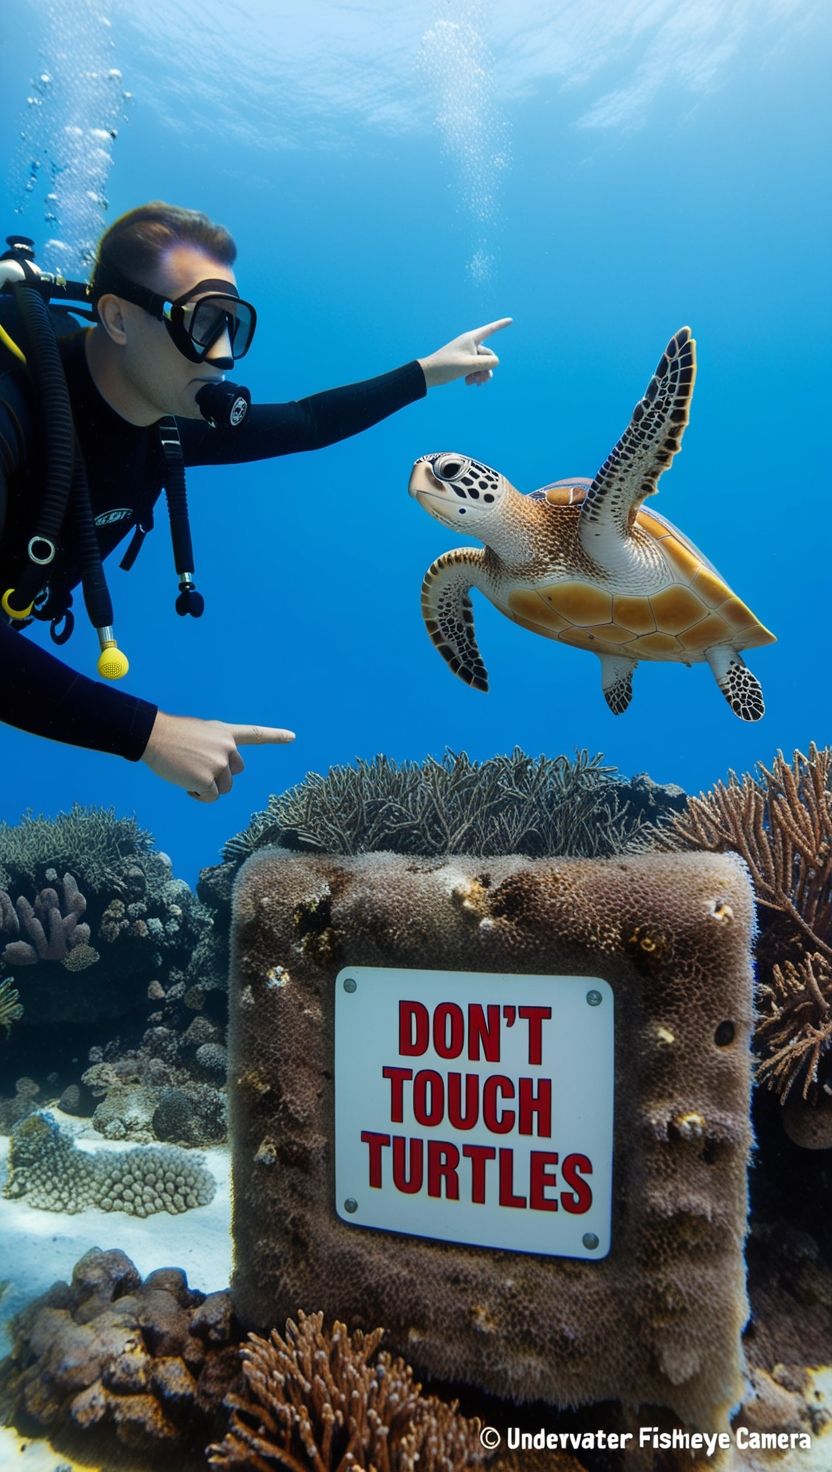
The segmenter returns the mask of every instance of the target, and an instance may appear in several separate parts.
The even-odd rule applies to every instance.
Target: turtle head
[[[442,452],[421,457],[414,464],[409,483],[409,493],[435,518],[450,526],[458,526],[468,534],[487,542],[489,529],[494,526],[506,498],[513,488],[499,472],[467,456],[453,452]]]

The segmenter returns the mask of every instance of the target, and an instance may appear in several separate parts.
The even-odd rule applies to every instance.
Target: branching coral
[[[90,946],[90,926],[79,922],[87,907],[86,899],[81,893],[73,875],[66,872],[61,883],[61,897],[52,883],[39,891],[32,905],[25,896],[20,896],[14,905],[7,890],[0,890],[0,932],[17,937],[5,945],[1,958],[9,965],[33,965],[42,960],[60,961],[70,970],[80,970],[100,959],[97,952]],[[45,876],[57,884],[57,873],[50,868]],[[28,939],[19,938],[23,933]]]
[[[8,1037],[12,1023],[20,1019],[23,1014],[23,1008],[19,1001],[19,995],[14,987],[11,979],[5,979],[0,984],[0,1025],[5,1031]]]
[[[793,1086],[803,1077],[802,1097],[807,1100],[814,1085],[818,1085],[821,1060],[832,1048],[832,968],[822,954],[805,955],[797,964],[790,961],[772,967],[772,983],[761,988],[761,1005],[764,1015],[758,1026],[758,1036],[767,1054],[758,1068],[758,1077],[778,1093],[784,1105]]]
[[[271,796],[267,809],[253,817],[248,828],[225,844],[224,859],[241,860],[257,849],[272,844],[301,849],[351,854],[375,850],[431,855],[451,853],[602,856],[623,851],[644,825],[626,803],[626,788],[599,756],[580,750],[573,761],[565,756],[532,758],[516,747],[513,753],[478,762],[450,751],[440,760],[398,763],[380,754],[371,763],[333,767],[325,776],[314,773],[284,794]]]
[[[44,866],[51,865],[59,869],[78,869],[81,859],[84,876],[101,884],[106,882],[109,870],[131,856],[149,853],[153,847],[152,837],[139,827],[133,818],[118,818],[113,809],[89,808],[74,803],[70,811],[54,818],[27,816],[18,824],[0,823],[0,885],[8,889],[13,879],[19,885],[34,886],[42,881]]]
[[[686,812],[675,816],[664,830],[659,832],[655,846],[662,848],[700,848],[722,852],[732,850],[741,854],[750,869],[758,903],[788,917],[803,936],[804,945],[832,960],[832,747],[820,749],[812,742],[808,756],[797,750],[790,763],[779,750],[769,769],[759,762],[761,781],[746,773],[740,779],[732,772],[727,783],[720,782],[708,793],[690,799]]]
[[[377,1472],[416,1472],[449,1472],[483,1463],[487,1459],[479,1440],[479,1422],[464,1419],[454,1403],[423,1397],[409,1365],[385,1352],[376,1354],[383,1330],[349,1335],[345,1325],[336,1321],[331,1332],[323,1328],[323,1314],[300,1314],[297,1323],[288,1320],[285,1340],[274,1329],[267,1341],[252,1333],[242,1352],[247,1395],[227,1398],[232,1412],[229,1432],[222,1443],[209,1448],[209,1460],[214,1466],[272,1472],[280,1467],[295,1472],[336,1472],[351,1467],[373,1468]]]
[[[731,773],[727,783],[719,782],[711,792],[690,799],[687,810],[654,835],[655,846],[668,849],[691,848],[739,852],[749,867],[758,903],[772,917],[757,942],[757,957],[762,977],[761,1000],[762,1017],[756,1033],[763,1055],[757,1074],[785,1102],[794,1085],[803,1079],[803,1098],[817,1102],[827,1082],[832,1051],[832,747],[820,749],[812,742],[807,755],[796,750],[790,763],[779,750],[769,768],[759,762],[760,778]]]

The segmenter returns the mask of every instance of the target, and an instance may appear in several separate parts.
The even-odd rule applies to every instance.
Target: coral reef
[[[756,1029],[765,1055],[757,1071],[758,1078],[779,1094],[784,1105],[794,1085],[803,1078],[802,1097],[807,1100],[813,1087],[817,1085],[822,1061],[832,1048],[832,968],[824,956],[816,953],[804,955],[796,964],[789,960],[772,967],[770,983],[762,985],[760,991],[761,1018]]]
[[[832,747],[820,749],[812,742],[807,755],[797,750],[789,762],[779,750],[769,768],[758,762],[759,776],[730,774],[729,780],[689,800],[687,810],[654,831],[650,845],[666,851],[688,848],[740,853],[749,867],[763,924],[756,948],[761,980],[761,1020],[756,1034],[762,1056],[757,1076],[786,1102],[794,1086],[801,1083],[803,1099],[819,1105],[832,1088]]]
[[[81,970],[99,960],[99,955],[90,944],[90,926],[78,921],[86,910],[86,902],[72,874],[66,872],[61,883],[62,896],[57,893],[57,870],[48,868],[45,875],[50,884],[38,892],[32,905],[23,895],[13,904],[7,890],[0,889],[0,929],[4,934],[19,937],[22,931],[28,939],[16,938],[6,944],[2,954],[3,961],[10,966],[34,965],[39,961],[58,961],[71,971]]]
[[[372,1467],[379,1472],[416,1472],[453,1472],[488,1460],[479,1440],[479,1421],[469,1422],[458,1413],[457,1404],[424,1397],[409,1365],[385,1352],[375,1354],[384,1330],[349,1335],[346,1325],[336,1321],[331,1332],[323,1328],[323,1315],[299,1313],[297,1323],[288,1320],[285,1339],[273,1329],[267,1341],[252,1333],[242,1352],[246,1394],[230,1396],[231,1426],[222,1443],[209,1448],[209,1462],[214,1466],[272,1472],[279,1468],[315,1467],[320,1472],[334,1472],[345,1466]]]
[[[209,1083],[198,1060],[202,1047],[215,1046],[224,1058],[226,1050],[213,1042],[220,1030],[206,1018],[197,1015],[182,1034],[157,1024],[146,1031],[137,1049],[122,1049],[114,1044],[104,1050],[90,1049],[90,1065],[80,1077],[85,1096],[89,1096],[86,1107],[76,1107],[68,1111],[92,1116],[93,1126],[109,1138],[127,1138],[142,1142],[157,1139],[188,1146],[221,1143],[226,1139],[227,1128],[225,1098],[219,1087],[216,1072]]]
[[[201,991],[198,1008],[213,988],[224,989],[226,978],[205,973],[199,948],[211,931],[212,920],[185,882],[172,877],[169,858],[154,849],[151,838],[131,820],[117,818],[111,810],[75,808],[54,819],[28,818],[16,827],[0,824],[0,879],[7,878],[0,893],[0,940],[5,939],[5,963],[26,967],[26,1029],[57,1023],[91,1027],[108,1018],[124,1019],[147,1005],[149,988],[156,982],[167,1011],[187,993]],[[77,970],[82,963],[90,967],[82,988],[67,986],[66,970]],[[180,980],[182,991],[169,996]]]
[[[770,769],[758,762],[762,782],[747,773],[740,778],[731,771],[727,784],[719,781],[711,791],[689,799],[687,808],[656,835],[655,846],[670,849],[688,847],[741,854],[750,870],[758,903],[786,918],[805,946],[832,960],[832,747],[820,749],[812,742],[808,756],[796,750],[791,762],[778,750]]]
[[[426,856],[452,853],[599,856],[623,851],[643,827],[643,819],[629,807],[627,785],[614,779],[615,768],[602,765],[602,758],[579,750],[573,762],[565,756],[532,758],[516,747],[512,754],[475,763],[464,753],[447,752],[442,759],[399,763],[381,754],[369,763],[332,767],[325,776],[311,772],[301,784],[270,799],[266,810],[253,816],[247,829],[227,842],[223,852],[224,860],[241,860],[266,845],[347,854],[381,850]]]
[[[161,1211],[175,1214],[210,1203],[215,1193],[215,1180],[201,1158],[171,1146],[142,1147],[126,1152],[87,1152],[79,1149],[70,1134],[63,1130],[49,1113],[28,1115],[13,1127],[10,1139],[8,1175],[2,1195],[14,1199],[25,1197],[32,1207],[73,1214],[93,1205],[105,1211],[122,1211],[142,1218]]]
[[[47,1427],[52,1435],[94,1428],[98,1465],[122,1465],[117,1446],[109,1458],[101,1434],[144,1454],[158,1454],[175,1444],[177,1465],[182,1466],[189,1446],[200,1448],[223,1434],[227,1419],[222,1410],[223,1397],[240,1384],[239,1329],[227,1291],[207,1295],[189,1288],[185,1273],[176,1268],[161,1268],[143,1279],[124,1252],[92,1250],[75,1265],[71,1284],[58,1283],[19,1314],[13,1324],[14,1348],[0,1368],[0,1406],[18,1426],[31,1432]]]
[[[745,1336],[748,1362],[751,1368],[775,1375],[788,1367],[793,1374],[801,1367],[832,1364],[832,1269],[819,1236],[781,1221],[769,1223],[753,1222],[747,1246],[747,1253],[752,1314]],[[820,1224],[823,1237],[829,1233],[824,1219]]]
[[[40,1074],[37,1089],[48,1104],[55,1102],[65,1113],[91,1119],[93,1127],[108,1138],[147,1143],[157,1140],[188,1146],[205,1146],[224,1142],[228,1134],[224,1088],[226,1053],[224,1044],[225,1028],[201,1014],[188,1013],[181,1000],[171,1003],[168,1010],[148,1014],[150,1024],[131,1047],[120,1034],[104,1045],[88,1048],[87,1065],[75,1059],[77,1073],[67,1083],[65,1059],[55,1059],[62,1064],[62,1074]],[[20,1114],[14,1100],[0,1098],[0,1131],[7,1131]],[[22,1060],[14,1058],[17,1068]]]
[[[34,1112],[38,1108],[36,1100],[41,1088],[36,1082],[27,1076],[22,1076],[16,1080],[12,1097],[0,1101],[0,1131],[8,1134],[16,1123]]]
[[[183,881],[173,878],[170,861],[131,820],[117,818],[111,810],[75,808],[55,819],[28,818],[16,827],[0,826],[0,935],[0,953],[14,973],[24,1012],[15,1029],[13,1052],[0,1031],[0,1103],[0,1124],[19,1107],[8,1095],[14,1076],[34,1072],[44,1100],[66,1102],[71,1113],[95,1117],[96,1126],[111,1139],[128,1138],[143,1142],[159,1138],[189,1145],[214,1143],[224,1138],[223,1057],[227,1008],[227,941],[214,940],[214,918]],[[178,1133],[167,1110],[166,1134],[157,1136],[154,1120],[168,1090],[179,1090]],[[102,1070],[85,1082],[85,1064],[110,1070],[105,1088]],[[84,968],[83,983],[74,985],[67,974]],[[103,1097],[110,1085],[116,1092],[108,1104]]]
[[[19,994],[15,988],[12,979],[8,978],[0,982],[0,1025],[8,1035],[14,1022],[19,1020],[23,1015],[23,1009],[19,999]]]
[[[518,858],[419,860],[387,854],[339,858],[288,855],[272,850],[249,859],[235,886],[229,1083],[234,1161],[235,1305],[245,1325],[260,1332],[309,1302],[357,1327],[385,1323],[392,1346],[424,1374],[473,1384],[503,1396],[574,1406],[605,1399],[665,1406],[699,1429],[721,1423],[741,1393],[740,1332],[746,1317],[743,1264],[749,1124],[753,896],[745,868],[735,857],[701,854],[535,862]],[[358,1229],[336,1215],[332,1202],[334,979],[345,961],[351,965],[599,977],[613,988],[616,1015],[615,1164],[611,1251],[604,1261],[546,1257]]]
[[[382,1331],[348,1333],[341,1323],[326,1332],[320,1314],[299,1314],[281,1336],[273,1332],[267,1341],[250,1334],[247,1344],[226,1290],[207,1295],[189,1288],[185,1273],[175,1267],[156,1270],[143,1279],[124,1252],[93,1249],[76,1263],[70,1284],[58,1282],[12,1320],[13,1350],[0,1365],[0,1416],[31,1436],[48,1431],[53,1445],[106,1467],[123,1465],[124,1447],[155,1465],[175,1463],[182,1469],[205,1467],[206,1450],[214,1465],[257,1469],[373,1467],[382,1472],[454,1472],[488,1462],[495,1472],[514,1472],[515,1457],[494,1461],[478,1442],[478,1422],[459,1415],[456,1404],[422,1392],[408,1364],[376,1351]],[[544,1460],[548,1472],[583,1472],[580,1462],[566,1454],[549,1453]],[[522,1465],[543,1466],[533,1453],[525,1453]]]
[[[127,859],[150,854],[154,846],[151,836],[139,827],[134,819],[117,817],[114,809],[88,808],[74,803],[70,811],[53,818],[26,816],[19,824],[0,823],[0,885],[8,890],[14,884],[30,888],[40,881],[43,870],[49,866],[59,869],[75,869],[83,860],[83,872],[96,888],[105,888],[111,878],[116,878]]]

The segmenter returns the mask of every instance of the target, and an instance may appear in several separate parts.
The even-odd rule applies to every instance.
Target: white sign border
[[[335,979],[335,1212],[343,1222],[352,1226],[489,1249],[601,1261],[611,1250],[615,1072],[614,993],[608,981],[592,976],[428,970],[415,968],[343,966]],[[566,1130],[580,1128],[582,1144],[589,1134],[591,1146],[580,1150],[593,1160],[592,1204],[584,1214],[553,1213],[427,1197],[425,1185],[412,1195],[355,1184],[367,1180],[369,1146],[360,1140],[361,1128],[390,1133],[397,1127],[389,1120],[391,1087],[378,1070],[378,1079],[370,1082],[366,1021],[356,1029],[354,1004],[374,996],[384,1002],[386,984],[393,1010],[407,994],[434,1010],[438,997],[452,1002],[455,987],[463,1008],[474,1000],[512,1009],[505,999],[515,993],[517,1006],[548,1005],[556,998],[561,1016],[566,1012],[579,1043],[585,1021],[593,1030],[592,1046],[573,1048],[554,1063],[569,1081],[552,1113],[567,1114]],[[482,1143],[482,1127],[466,1137],[443,1121],[438,1127],[417,1123],[406,1105],[401,1131],[414,1132],[423,1138]],[[579,1088],[593,1073],[601,1088],[591,1119],[575,1104]],[[414,1061],[414,1068],[454,1069],[454,1062],[440,1057],[431,1046]],[[524,1073],[537,1078],[552,1076],[553,1043],[538,1068],[522,1062]],[[495,1065],[460,1057],[458,1067],[484,1075],[494,1072]],[[499,1137],[487,1133],[488,1145],[526,1146],[516,1132]],[[403,1062],[394,1043],[382,1056],[391,1064]],[[382,1023],[388,1037],[397,1035],[396,1015]],[[467,1224],[456,1212],[474,1213],[476,1228]],[[545,1140],[532,1140],[527,1149],[545,1149]],[[509,1068],[501,1046],[501,1065],[516,1074],[515,1063]],[[513,1034],[516,1054],[523,1030]],[[390,1152],[388,1147],[385,1176],[390,1179]],[[501,1028],[501,1039],[508,1043],[508,1028]],[[407,980],[405,991],[390,986]],[[553,1144],[561,1137],[554,1125]],[[560,1092],[553,1088],[553,1105]]]

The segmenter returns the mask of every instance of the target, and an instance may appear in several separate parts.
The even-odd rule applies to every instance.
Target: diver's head
[[[249,348],[256,320],[254,308],[239,298],[233,268],[237,248],[228,232],[197,212],[156,203],[132,211],[115,222],[101,239],[91,284],[101,329],[90,349],[90,365],[99,387],[117,410],[136,423],[149,423],[167,413],[196,419],[201,415],[195,399],[206,383],[217,382]]]
[[[453,452],[442,452],[421,457],[414,464],[409,483],[409,491],[430,514],[447,525],[456,527],[468,534],[487,541],[507,498],[515,490],[499,472],[467,456]]]

